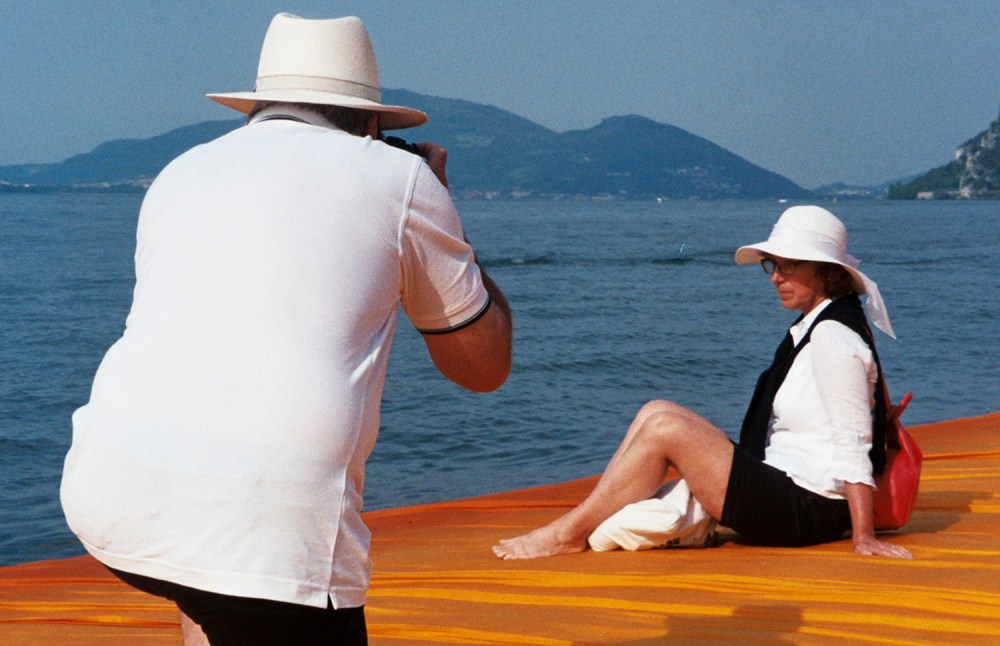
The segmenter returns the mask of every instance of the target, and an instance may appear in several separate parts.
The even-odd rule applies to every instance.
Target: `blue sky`
[[[204,98],[206,92],[247,90],[253,85],[261,40],[272,15],[282,10],[317,19],[357,14],[366,21],[378,57],[382,86],[495,105],[558,131],[593,127],[605,117],[633,113],[686,129],[809,188],[836,181],[871,184],[914,174],[947,162],[957,146],[986,128],[1000,111],[1000,2],[995,0],[702,2],[634,1],[382,1],[84,0],[0,1],[0,164],[56,162],[112,139],[149,137],[183,125],[238,116]]]

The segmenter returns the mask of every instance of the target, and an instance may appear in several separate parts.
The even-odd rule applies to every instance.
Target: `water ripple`
[[[472,395],[444,381],[429,363],[423,342],[404,319],[400,319],[386,382],[380,436],[368,466],[366,497],[368,508],[404,505],[553,482],[600,473],[638,408],[649,399],[666,398],[694,408],[732,435],[738,426],[755,380],[793,316],[776,305],[772,286],[759,269],[734,266],[733,253],[737,246],[765,238],[780,208],[767,202],[560,204],[554,203],[459,203],[467,234],[515,310],[515,365],[509,381],[496,394]],[[60,470],[69,440],[71,412],[87,399],[93,373],[107,348],[121,332],[131,295],[137,196],[6,196],[0,196],[0,317],[0,519],[0,564],[80,553],[79,545],[65,527],[57,500]],[[999,317],[997,261],[1000,237],[995,204],[851,203],[831,207],[849,224],[853,250],[884,293],[900,340],[877,339],[893,391],[913,390],[916,398],[906,415],[910,424],[995,411],[1000,397],[1000,366],[993,350]]]

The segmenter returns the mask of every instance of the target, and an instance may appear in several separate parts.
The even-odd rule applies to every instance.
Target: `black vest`
[[[820,313],[798,345],[793,347],[792,335],[788,332],[776,351],[772,365],[760,375],[742,425],[739,446],[758,459],[764,459],[773,402],[775,396],[797,355],[810,340],[812,331],[820,321],[833,320],[841,323],[859,335],[871,350],[877,369],[878,378],[875,387],[875,411],[873,429],[872,447],[869,454],[875,474],[881,473],[885,463],[885,431],[887,406],[882,371],[870,329],[857,294],[851,293],[832,302]],[[804,317],[800,316],[796,323]]]

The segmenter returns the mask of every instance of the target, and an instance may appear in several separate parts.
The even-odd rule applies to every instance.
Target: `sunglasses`
[[[794,275],[797,268],[803,261],[786,260],[780,261],[769,258],[762,258],[760,264],[767,275],[772,275],[775,271],[786,277]]]

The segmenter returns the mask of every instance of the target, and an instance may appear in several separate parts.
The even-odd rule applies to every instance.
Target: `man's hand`
[[[448,153],[446,149],[430,142],[421,142],[416,144],[422,155],[426,160],[432,171],[446,189],[448,187],[448,183],[446,175],[446,166]]]

